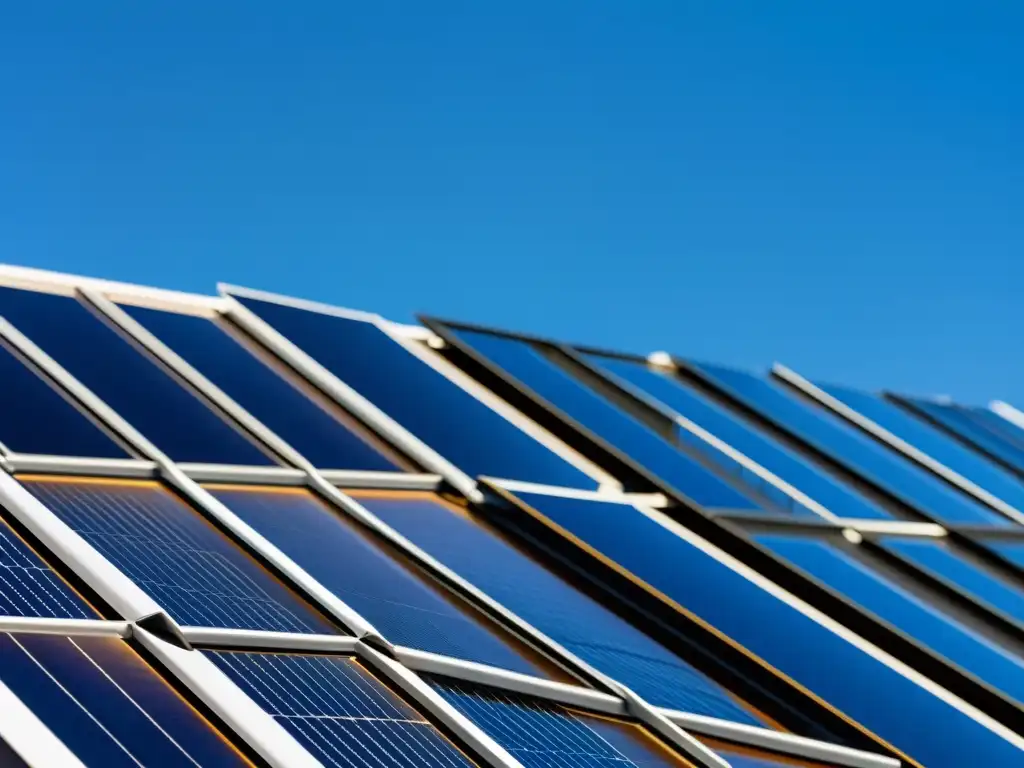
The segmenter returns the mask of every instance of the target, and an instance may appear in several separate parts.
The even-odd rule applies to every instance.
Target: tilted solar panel
[[[901,400],[932,419],[951,432],[1014,468],[1019,473],[1024,473],[1024,432],[1001,417],[985,409],[971,408],[951,404],[947,405],[926,400],[911,398],[901,398]]]
[[[146,481],[109,481],[23,477],[22,482],[46,506],[159,603],[179,624],[259,630],[324,633],[338,631],[197,513],[157,483]]]
[[[470,767],[475,764],[442,735],[417,712],[373,678],[353,659],[335,656],[203,651],[206,655],[325,766],[393,768],[427,768]]]

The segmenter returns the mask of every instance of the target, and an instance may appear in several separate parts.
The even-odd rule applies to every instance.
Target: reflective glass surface
[[[1024,701],[1024,660],[974,631],[872,569],[852,556],[824,542],[806,538],[775,535],[760,535],[755,537],[757,541],[846,597],[897,628],[913,639],[1020,701]]]
[[[907,399],[913,406],[926,414],[954,433],[992,455],[1024,472],[1024,433],[1006,420],[996,414],[984,409],[942,404],[925,400]]]
[[[772,438],[745,423],[742,418],[713,403],[668,373],[662,373],[636,363],[604,357],[589,356],[588,361],[603,371],[617,377],[715,436],[816,501],[838,516],[859,519],[892,519],[887,512]],[[819,519],[817,515],[795,503],[791,508],[794,513]],[[732,461],[709,446],[706,451],[724,461]],[[764,490],[762,480],[757,488]]]
[[[120,639],[18,634],[0,634],[0,678],[84,764],[91,767],[138,768],[178,768],[248,766],[249,762]]]
[[[5,522],[0,521],[0,615],[54,618],[99,618],[98,614],[33,551]]]
[[[1005,502],[1024,511],[1024,484],[986,459],[895,404],[876,395],[842,387],[818,385],[827,393],[895,435]]]
[[[240,302],[339,378],[472,478],[481,475],[579,488],[595,488],[597,483],[403,348],[373,324],[238,296]]]
[[[3,382],[5,401],[16,406],[0,408],[0,441],[10,452],[103,458],[129,458],[129,454],[112,439],[106,432],[19,359],[12,351],[0,342],[0,378]]]
[[[73,298],[0,287],[0,314],[51,356],[70,373],[175,461],[266,465],[274,463],[252,443],[229,425],[155,363]]]
[[[757,505],[671,445],[660,436],[575,380],[541,355],[526,342],[485,333],[463,330],[454,330],[459,338],[567,415],[624,453],[699,505],[715,508],[758,509]]]
[[[1009,617],[1024,623],[1024,594],[980,565],[957,553],[945,541],[927,538],[904,539],[889,537],[880,542],[882,546],[947,584],[968,593],[975,601],[1001,611]]]
[[[830,630],[680,536],[668,534],[665,528],[629,506],[519,493],[520,498],[554,522],[675,603],[703,619],[827,701],[930,768],[961,768],[965,765],[1014,765],[1021,757],[1018,748],[850,642]]]
[[[245,409],[287,442],[318,468],[382,471],[399,471],[398,466],[373,447],[354,425],[350,427],[308,397],[284,376],[261,361],[228,335],[213,319],[130,306],[123,306],[124,310]]]
[[[823,410],[801,402],[778,384],[741,371],[703,364],[691,364],[722,389],[801,439],[885,489],[894,496],[927,515],[946,523],[1003,526],[1011,525],[1010,521],[955,490],[926,470],[920,468]]]
[[[449,680],[437,679],[431,684],[460,712],[471,720],[527,768],[670,768],[680,768],[693,765],[675,754],[636,725],[569,709],[557,704],[510,693],[476,687]]]
[[[497,627],[409,565],[398,561],[362,530],[327,507],[307,491],[299,489],[250,489],[211,486],[210,491],[249,525],[256,529],[312,576],[375,626],[392,643],[538,675],[543,673]]]
[[[203,651],[211,660],[325,766],[395,768],[424,768],[469,767],[475,765],[413,709],[373,678],[353,659],[335,656]]]
[[[622,682],[655,705],[751,724],[768,725],[738,703],[729,693],[695,669],[691,665],[547,569],[540,562],[513,545],[476,516],[427,494],[409,494],[401,496],[357,492],[351,494],[377,517],[517,615],[602,672]]]
[[[80,479],[24,478],[22,483],[64,522],[144,590],[180,624],[258,630],[329,633],[338,631],[197,513],[154,481],[103,481]]]

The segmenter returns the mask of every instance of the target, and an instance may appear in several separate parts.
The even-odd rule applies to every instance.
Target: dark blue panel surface
[[[965,765],[1014,765],[1021,755],[1018,749],[963,713],[719,561],[694,544],[668,533],[665,528],[629,506],[519,493],[519,498],[654,588],[714,626],[774,666],[930,768],[961,768]]]
[[[45,564],[32,549],[4,522],[0,522],[0,615],[54,618],[100,618],[87,603]]]
[[[433,680],[432,684],[456,709],[476,724],[527,768],[683,768],[689,764],[656,741],[638,726],[577,712],[558,705],[519,695],[464,685],[451,680]]]
[[[114,768],[189,768],[251,765],[212,726],[162,680],[118,638],[68,637],[3,633],[0,637],[0,678],[87,766],[110,766]]]
[[[989,605],[1024,624],[1024,594],[985,569],[960,556],[941,540],[886,538],[881,545],[946,583],[969,594],[976,602]]]
[[[294,489],[215,490],[211,491],[243,520],[267,538],[306,571],[374,625],[393,643],[533,674],[543,674],[481,618],[457,603],[457,598],[445,593],[411,568],[395,560],[353,524],[328,508],[306,490]]]
[[[713,508],[758,509],[758,505],[735,490],[652,431],[581,384],[539,354],[528,344],[519,340],[457,329],[455,335],[560,410],[643,466],[700,505]]]
[[[231,427],[196,397],[73,298],[0,287],[0,314],[45,351],[170,457],[176,461],[265,465],[274,463],[252,443]]]
[[[900,407],[876,395],[842,387],[818,385],[827,393],[895,435],[935,459],[1005,502],[1024,511],[1024,486],[1016,478],[981,456]]]
[[[613,679],[619,680],[653,704],[734,721],[766,726],[728,693],[676,655],[550,571],[466,513],[424,495],[391,498],[356,495],[361,504],[408,539],[513,612]]]
[[[910,399],[909,402],[951,431],[985,451],[1019,470],[1024,472],[1024,433],[998,415],[985,409],[971,408],[954,405],[947,405],[925,400]]]
[[[881,575],[851,556],[825,542],[805,538],[776,535],[760,535],[755,537],[757,541],[846,597],[901,630],[907,635],[1020,701],[1024,701],[1024,663],[1008,650],[1002,648]]]
[[[777,384],[744,372],[702,364],[691,364],[722,389],[824,453],[882,487],[911,506],[945,523],[1010,526],[1010,521],[953,489],[927,471],[902,458],[832,415],[801,402]]]
[[[100,427],[34,372],[6,347],[0,344],[0,375],[6,405],[0,409],[0,441],[11,452],[103,458],[129,458],[129,454],[122,448]]]
[[[124,310],[228,395],[317,466],[322,468],[381,471],[399,471],[398,467],[370,445],[368,440],[307,397],[294,385],[254,356],[210,319],[124,305]]]
[[[35,480],[22,483],[62,520],[143,589],[180,624],[256,630],[333,633],[335,629],[199,515],[155,482],[105,482],[69,480]]]
[[[618,377],[675,412],[711,433],[839,516],[858,519],[892,519],[891,515],[852,489],[835,480],[812,463],[786,448],[772,438],[745,424],[743,420],[708,400],[668,373],[660,373],[640,364],[591,355],[588,361],[604,371]],[[816,514],[794,503],[793,512],[819,519]],[[727,462],[733,461],[708,446],[709,454]]]
[[[239,301],[331,372],[468,475],[484,475],[578,488],[595,488],[597,483],[417,358],[371,323],[313,312],[274,303],[239,297]]]
[[[206,651],[206,655],[325,766],[381,768],[470,768],[474,764],[414,710],[360,668],[356,662],[342,657],[218,652]]]

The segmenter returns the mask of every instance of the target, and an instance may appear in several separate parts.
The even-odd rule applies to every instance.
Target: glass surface
[[[692,612],[917,760],[931,768],[961,768],[966,765],[1014,765],[1021,758],[1018,748],[950,705],[703,551],[700,547],[674,534],[630,506],[520,493],[519,498],[673,602]]]
[[[1024,543],[1013,541],[985,541],[984,545],[1007,561],[1023,569],[1024,569]]]
[[[274,463],[250,441],[230,426],[167,373],[74,298],[0,287],[0,314],[53,358],[70,373],[159,448],[176,461],[233,464],[267,465]]]
[[[1024,662],[1008,650],[999,646],[883,576],[850,555],[824,542],[806,538],[777,535],[760,535],[753,537],[760,543],[833,589],[934,651],[1019,701],[1024,701]]]
[[[350,492],[364,507],[422,549],[520,617],[599,670],[621,682],[655,705],[771,728],[771,724],[755,716],[725,690],[676,655],[550,571],[470,513],[447,504],[428,494],[385,495],[378,493]]]
[[[597,483],[402,347],[373,324],[243,297],[235,298],[335,375],[470,477],[483,475],[577,488],[595,489]]]
[[[366,533],[302,489],[209,487],[210,491],[244,521],[257,530],[307,572],[381,631],[389,642],[536,675],[548,676],[526,657],[505,633],[456,597],[429,581],[428,577],[390,555]]]
[[[418,713],[372,677],[354,660],[336,656],[202,651],[230,678],[325,766],[396,768],[470,767],[475,765]]]
[[[731,413],[708,400],[668,373],[661,373],[640,364],[598,356],[588,356],[588,361],[602,370],[623,380],[709,432],[839,516],[858,519],[892,519],[891,515],[851,488],[834,479],[813,464]],[[816,514],[794,503],[793,512],[819,519]],[[710,456],[718,452],[708,445]],[[718,454],[719,460],[729,460]]]
[[[975,409],[954,405],[945,405],[925,400],[907,399],[913,406],[922,411],[951,431],[985,451],[1019,470],[1024,472],[1024,433],[996,414],[984,409]]]
[[[211,319],[139,307],[122,306],[125,311],[245,409],[287,442],[313,464],[319,468],[379,471],[399,471],[399,467],[377,450],[353,428],[349,428],[332,414],[309,398],[283,376],[262,362],[232,338]]]
[[[894,496],[927,515],[946,523],[1003,526],[1011,526],[1010,521],[953,489],[927,471],[916,466],[832,415],[804,403],[775,383],[741,371],[702,364],[691,364],[723,390],[829,456],[885,489]]]
[[[824,391],[885,429],[1007,503],[1024,511],[1024,486],[1015,478],[975,452],[963,446],[937,429],[898,406],[876,395],[842,387],[817,385]]]
[[[0,408],[0,442],[12,452],[20,453],[100,458],[130,458],[129,454],[93,421],[32,370],[4,345],[0,342],[0,378],[7,403],[17,406]]]
[[[0,634],[0,680],[18,696],[84,764],[91,767],[130,768],[177,768],[249,766],[249,762],[120,639],[19,634]]]
[[[645,426],[581,384],[542,356],[526,342],[473,331],[455,330],[456,336],[560,410],[603,439],[698,504],[711,508],[758,509],[758,505],[731,487]]]
[[[83,598],[65,582],[4,522],[0,521],[0,615],[31,617],[88,619],[100,617]]]
[[[336,629],[191,508],[156,483],[147,481],[105,481],[70,478],[30,478],[20,478],[24,486],[55,514],[154,599],[178,624],[257,630],[323,633],[336,633]]]
[[[637,725],[578,711],[553,703],[520,695],[472,686],[448,679],[434,679],[430,684],[457,710],[472,721],[527,768],[626,768],[631,765],[640,768],[682,768],[693,765],[668,749]]]

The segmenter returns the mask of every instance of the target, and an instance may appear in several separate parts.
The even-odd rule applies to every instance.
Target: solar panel
[[[1012,506],[1024,511],[1024,486],[1016,479],[979,455],[896,405],[875,395],[843,387],[817,385],[830,395],[892,433]]]
[[[1009,562],[1023,569],[1024,569],[1024,543],[1017,541],[984,541],[985,546]]]
[[[482,475],[579,488],[595,488],[597,483],[403,348],[373,324],[238,296],[240,302],[339,378],[472,478]]]
[[[232,464],[268,465],[274,463],[250,441],[230,426],[195,396],[72,297],[0,287],[0,314],[40,347],[175,461]]]
[[[671,534],[663,527],[630,506],[524,493],[517,494],[524,502],[623,568],[635,578],[722,631],[773,666],[927,766],[957,768],[970,764],[1011,765],[1019,761],[1019,750],[969,716],[822,625],[680,536]]]
[[[271,367],[268,358],[261,361],[231,336],[219,322],[208,318],[124,305],[124,310],[245,409],[281,437],[318,468],[381,471],[398,471],[399,467],[378,449],[350,417],[345,421],[338,411],[316,402],[300,389],[298,384],[280,370]]]
[[[835,480],[813,464],[765,434],[748,425],[741,419],[702,396],[669,373],[657,372],[643,365],[623,360],[590,355],[587,361],[600,369],[623,380],[714,435],[839,516],[858,519],[892,519],[891,515],[851,488]],[[816,514],[796,504],[792,508],[794,513],[817,518]]]
[[[952,404],[947,405],[920,399],[906,398],[902,400],[934,420],[950,431],[1019,471],[1024,473],[1024,433],[997,415],[985,409],[969,408]]]
[[[427,494],[390,495],[354,493],[360,503],[407,538],[497,601],[604,673],[625,684],[655,705],[751,724],[767,725],[728,693],[694,667],[549,570],[478,519]]]
[[[580,383],[542,356],[526,342],[482,332],[454,329],[455,335],[550,403],[700,505],[712,508],[745,509],[758,509],[758,505],[728,485],[647,427],[623,412]]]
[[[989,606],[1024,624],[1024,594],[987,569],[955,551],[945,541],[932,539],[908,539],[887,537],[880,542],[881,546],[917,566],[936,578],[955,588],[967,593],[978,603]]]
[[[48,635],[0,634],[0,678],[86,765],[136,768],[143,765],[154,768],[194,768],[198,766],[245,766],[252,765],[212,727],[210,723],[155,674],[124,642],[116,638],[64,637]]]
[[[0,408],[0,441],[10,452],[102,458],[129,458],[129,454],[93,421],[30,368],[4,344],[0,342],[0,378],[3,382],[4,395],[8,403],[16,403],[17,407]]]
[[[378,628],[389,642],[536,675],[545,673],[528,657],[526,649],[469,606],[428,579],[425,575],[386,551],[365,532],[324,505],[308,491],[300,489],[236,488],[211,486],[210,491],[241,518],[278,547],[316,579]]]
[[[102,481],[85,479],[25,478],[21,482],[53,512],[152,597],[180,624],[258,630],[330,633],[338,631],[193,510],[154,481]]]
[[[4,522],[0,521],[0,615],[13,616],[59,618],[98,618],[98,614],[65,582]]]
[[[1013,654],[880,574],[853,557],[825,542],[807,538],[768,534],[755,536],[757,541],[848,598],[931,649],[1020,701],[1024,701],[1024,662]]]
[[[824,411],[806,405],[774,383],[741,371],[703,364],[690,365],[720,388],[827,455],[885,489],[894,496],[932,517],[947,523],[1004,526],[1013,525],[1010,521],[949,487],[941,480],[903,458]]]
[[[681,768],[692,765],[657,741],[636,725],[569,709],[560,705],[520,695],[472,686],[446,679],[435,679],[430,682],[457,710],[474,722],[526,768],[577,768]]]
[[[326,766],[375,766],[379,768],[425,768],[475,765],[435,729],[418,713],[374,679],[353,660],[335,656],[268,654],[203,651],[206,655],[255,701]]]

